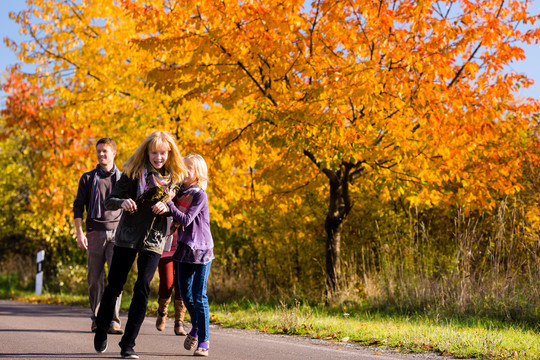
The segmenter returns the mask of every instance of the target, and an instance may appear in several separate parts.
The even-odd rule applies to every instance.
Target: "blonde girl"
[[[95,350],[100,354],[107,349],[107,326],[110,322],[115,301],[122,291],[133,263],[137,259],[138,272],[124,334],[119,344],[121,349],[121,357],[125,359],[137,359],[138,355],[134,352],[135,340],[145,317],[151,281],[156,270],[164,246],[171,221],[168,209],[156,205],[167,201],[175,195],[175,190],[182,182],[187,173],[186,166],[173,138],[169,133],[157,131],[150,134],[123,165],[123,174],[105,201],[106,208],[110,210],[124,209],[115,236],[115,244],[111,266],[108,277],[108,284],[104,291],[96,321],[97,327],[94,339]]]
[[[207,294],[207,281],[214,256],[214,246],[210,228],[208,198],[205,192],[208,180],[208,172],[206,163],[200,155],[188,155],[184,160],[187,167],[188,173],[184,179],[182,186],[173,201],[167,202],[173,219],[179,226],[178,231],[177,248],[172,258],[178,263],[179,285],[181,296],[190,315],[192,327],[184,342],[184,349],[193,351],[195,356],[208,356],[209,350],[209,310]]]

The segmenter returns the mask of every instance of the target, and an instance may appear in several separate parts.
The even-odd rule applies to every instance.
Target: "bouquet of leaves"
[[[141,204],[145,202],[151,202],[155,203],[160,202],[166,203],[174,198],[177,192],[181,187],[177,184],[171,185],[164,187],[159,186],[153,187],[147,190],[141,194],[134,200],[138,207]]]
[[[135,201],[140,198],[141,198],[141,202],[155,200],[157,200],[156,203],[162,201],[160,202],[166,203],[174,198],[176,194],[180,187],[178,184],[172,185],[172,184],[165,188],[160,186],[156,193],[151,196],[142,197],[146,193],[151,191],[147,191],[140,195]],[[153,229],[153,226],[157,216],[154,214],[151,225],[146,236],[147,238]],[[157,188],[153,188],[149,190],[156,189]]]

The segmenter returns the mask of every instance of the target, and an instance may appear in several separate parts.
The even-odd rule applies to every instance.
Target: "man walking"
[[[88,294],[92,313],[91,317],[92,321],[91,329],[94,333],[97,327],[95,321],[104,289],[105,269],[105,262],[110,270],[113,251],[115,232],[123,210],[110,211],[105,209],[104,202],[114,186],[119,179],[121,174],[114,162],[116,154],[116,144],[112,138],[101,138],[96,145],[98,165],[92,171],[84,173],[80,179],[76,198],[73,205],[74,220],[78,246],[87,251],[87,268]],[[124,334],[120,326],[119,311],[121,299],[121,294],[117,299],[113,319],[108,330],[109,334]],[[83,215],[86,207],[86,236],[83,230]]]

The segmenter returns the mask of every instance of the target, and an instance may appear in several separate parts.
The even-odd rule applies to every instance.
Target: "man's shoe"
[[[124,359],[138,359],[139,357],[131,347],[127,347],[129,348],[122,349],[121,352],[121,357]]]
[[[96,332],[94,338],[94,347],[96,352],[98,353],[102,353],[106,351],[108,345],[107,338],[107,333],[102,333],[96,330]]]
[[[96,322],[93,320],[92,323],[91,327],[91,331],[94,333],[96,332],[97,326]]]
[[[124,332],[117,324],[113,324],[109,327],[108,332],[110,334],[123,334]]]

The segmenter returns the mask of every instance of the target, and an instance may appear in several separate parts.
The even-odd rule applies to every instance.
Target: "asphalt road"
[[[117,344],[120,339],[120,335],[109,335],[109,348],[104,354],[96,354],[93,348],[93,335],[90,331],[89,309],[56,305],[23,303],[7,301],[0,301],[0,359],[118,359],[120,350]],[[209,358],[216,359],[244,360],[309,359],[315,360],[330,359],[375,360],[410,360],[417,359],[424,360],[441,359],[440,355],[432,354],[415,355],[411,354],[402,354],[389,350],[364,347],[353,344],[270,334],[259,332],[234,329],[211,325],[210,334],[210,349]],[[140,331],[135,349],[142,360],[172,359],[184,359],[193,358],[192,353],[183,349],[184,336],[174,336],[172,320],[167,320],[167,328],[161,333],[154,328],[155,317],[147,317]],[[127,317],[125,313],[121,318],[124,325]]]

